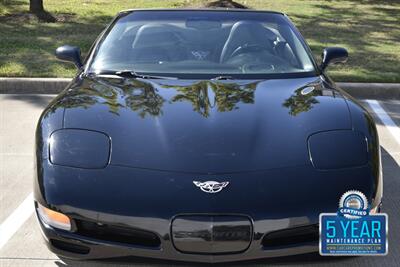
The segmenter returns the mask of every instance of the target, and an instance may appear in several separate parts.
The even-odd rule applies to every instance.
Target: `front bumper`
[[[48,248],[54,253],[65,258],[82,260],[89,259],[113,258],[135,256],[179,261],[202,262],[211,263],[237,261],[302,254],[318,251],[318,238],[314,236],[315,241],[305,240],[297,243],[278,245],[271,247],[267,247],[263,245],[263,241],[266,237],[265,233],[266,223],[270,227],[274,225],[276,229],[282,229],[272,232],[277,234],[284,229],[300,229],[303,227],[289,227],[289,225],[295,221],[301,222],[301,218],[286,221],[278,220],[274,222],[270,221],[263,221],[253,222],[253,229],[251,235],[251,241],[245,250],[235,253],[205,254],[207,253],[187,253],[181,252],[177,249],[172,241],[170,232],[162,233],[156,233],[160,240],[159,246],[148,246],[134,245],[121,242],[108,241],[81,235],[78,233],[69,232],[57,229],[45,224],[38,218],[40,226]],[[309,221],[303,228],[312,229],[317,233],[318,229],[316,224],[311,224],[311,226]],[[166,225],[160,225],[159,229],[163,228],[170,229],[170,222],[166,221],[160,223]],[[294,238],[297,238],[295,233]]]
[[[182,173],[173,173],[112,166],[99,170],[86,170],[52,165],[44,161],[38,164],[38,177],[35,181],[35,201],[41,205],[65,214],[74,222],[71,232],[55,229],[40,222],[41,228],[50,250],[62,257],[76,259],[95,259],[133,256],[196,262],[216,262],[235,261],[309,253],[318,251],[318,215],[324,212],[336,212],[340,196],[348,190],[357,189],[366,194],[374,208],[381,202],[382,193],[381,188],[382,178],[374,175],[370,166],[321,172],[309,166],[302,166],[256,172],[229,174],[230,187],[219,194],[206,194],[192,184],[194,178],[206,181],[223,179],[226,175],[197,175]],[[176,246],[172,239],[172,223],[175,217],[184,215],[229,216],[247,216],[252,225],[248,246],[231,251],[223,251],[219,253],[194,253]],[[156,237],[159,242],[126,242],[126,237],[117,238],[111,233],[117,233],[121,230],[105,232],[99,231],[94,234],[90,231],[90,223],[122,229],[123,233],[134,231],[150,233]],[[80,231],[79,223],[85,223],[89,225],[84,232]],[[306,237],[302,237],[301,232],[307,233]]]

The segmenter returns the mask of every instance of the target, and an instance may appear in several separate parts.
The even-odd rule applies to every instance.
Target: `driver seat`
[[[273,48],[272,43],[276,38],[276,34],[259,23],[250,21],[237,21],[232,27],[229,35],[222,50],[220,58],[220,63],[227,61],[233,52],[239,47],[248,44],[257,44],[271,49],[271,53],[273,53]]]

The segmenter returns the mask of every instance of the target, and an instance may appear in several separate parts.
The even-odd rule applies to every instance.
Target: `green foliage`
[[[400,58],[400,2],[395,0],[346,0],[336,1],[306,0],[302,1],[294,0],[277,0],[273,1],[257,0],[238,1],[251,8],[272,10],[285,12],[294,22],[306,38],[317,58],[319,58],[323,48],[327,46],[343,46],[349,50],[350,58],[346,65],[329,67],[329,71],[332,77],[339,81],[382,82],[400,82],[400,70],[399,66]],[[84,56],[97,36],[118,11],[131,8],[178,7],[205,5],[205,0],[138,0],[134,1],[122,0],[118,1],[104,0],[44,0],[45,9],[58,18],[59,22],[55,23],[40,23],[32,16],[27,13],[29,6],[29,0],[1,0],[0,5],[0,76],[63,77],[72,77],[75,72],[74,66],[57,61],[54,56],[54,49],[63,44],[68,44],[80,46]]]

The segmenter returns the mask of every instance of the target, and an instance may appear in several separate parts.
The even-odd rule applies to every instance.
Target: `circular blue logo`
[[[354,190],[350,190],[343,194],[339,202],[339,205],[338,214],[347,218],[352,219],[357,219],[361,217],[369,215],[368,202],[368,201],[366,197],[362,192]]]

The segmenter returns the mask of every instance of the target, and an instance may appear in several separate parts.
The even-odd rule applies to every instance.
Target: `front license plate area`
[[[252,237],[252,224],[249,218],[244,216],[212,215],[184,215],[178,216],[172,221],[172,238],[175,248],[183,253],[206,254],[214,254],[237,253],[243,252],[249,247]]]

